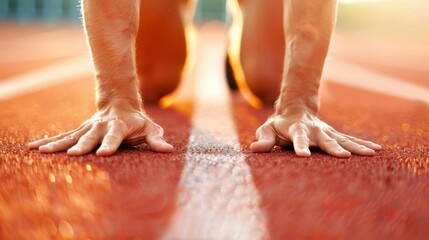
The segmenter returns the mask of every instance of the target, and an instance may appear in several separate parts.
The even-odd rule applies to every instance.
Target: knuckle
[[[270,130],[271,126],[267,125],[263,124],[265,125],[263,125],[258,128],[256,133],[260,135],[264,134],[265,133]]]
[[[282,118],[276,117],[278,118],[272,118],[267,121],[263,126],[266,126],[271,124],[275,126],[279,126],[286,125],[287,121]]]
[[[298,122],[297,122],[291,125],[296,128],[302,129],[306,127],[306,124],[304,122],[300,121]]]
[[[309,126],[310,130],[313,131],[321,131],[322,130],[321,126],[320,126],[316,124],[313,124]]]
[[[127,128],[126,123],[121,120],[113,120],[115,121],[111,123],[114,124],[111,126],[118,130],[121,134],[126,132]]]
[[[359,139],[355,137],[351,136],[349,136],[349,140],[350,139],[353,141],[359,141]]]
[[[112,140],[121,140],[123,139],[119,136],[112,134],[108,134],[110,135],[106,135],[106,138]]]
[[[155,126],[158,132],[162,135],[164,132],[164,130],[161,126],[156,124]]]
[[[301,136],[297,136],[296,139],[296,140],[304,142],[309,142],[309,138],[307,136],[299,135]]]
[[[118,126],[123,125],[121,124],[125,124],[123,120],[119,119],[114,119],[110,121],[113,125]]]
[[[93,126],[94,126],[94,129],[98,129],[103,128],[105,127],[107,123],[103,121],[99,121],[95,122]]]
[[[65,137],[63,135],[59,135],[51,138],[53,142],[54,141],[57,141],[62,139]]]
[[[358,148],[361,150],[367,150],[368,148],[362,145],[361,144]]]
[[[332,139],[326,139],[325,138],[324,143],[330,144],[328,143],[334,143],[335,142],[336,144],[336,140],[331,138]]]
[[[86,135],[82,137],[81,140],[84,141],[89,142],[93,142],[97,141],[97,138],[91,135]]]

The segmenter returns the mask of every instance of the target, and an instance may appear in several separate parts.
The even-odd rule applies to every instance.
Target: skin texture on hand
[[[83,17],[86,36],[89,44],[96,77],[96,91],[98,111],[89,119],[76,129],[53,137],[29,143],[29,147],[44,153],[49,153],[65,151],[70,155],[82,155],[87,154],[97,149],[96,154],[100,156],[112,155],[118,149],[121,144],[131,146],[147,143],[151,149],[157,152],[172,152],[174,147],[163,140],[163,129],[149,118],[143,110],[136,68],[135,52],[136,38],[139,27],[139,17],[140,1],[90,0],[82,0]]]
[[[100,110],[76,129],[53,137],[36,141],[29,143],[30,149],[37,149],[43,153],[52,153],[66,150],[68,155],[82,155],[87,154],[97,149],[96,154],[99,156],[106,156],[111,155],[116,152],[120,145],[135,146],[144,143],[148,144],[153,151],[160,152],[173,152],[173,146],[167,143],[163,137],[163,130],[159,125],[155,123],[142,111],[133,109],[124,105],[108,106],[104,109]]]
[[[285,147],[293,145],[296,155],[302,157],[307,157],[311,156],[310,147],[317,147],[329,154],[336,157],[350,157],[352,153],[360,155],[370,156],[375,154],[375,150],[380,150],[381,146],[377,144],[350,136],[337,131],[327,124],[319,119],[315,114],[302,108],[301,110],[292,114],[285,114],[275,115],[267,120],[261,127],[259,127],[256,133],[258,140],[250,145],[250,149],[254,152],[268,152],[275,146]]]
[[[311,1],[291,0],[284,0],[284,31],[286,42],[285,64],[280,95],[277,101],[275,114],[259,127],[256,133],[258,141],[251,144],[250,149],[254,152],[266,152],[271,150],[275,145],[283,147],[293,144],[295,152],[298,156],[305,157],[312,156],[309,147],[314,146],[333,156],[340,157],[350,157],[352,153],[362,155],[374,155],[376,150],[380,150],[381,146],[374,143],[356,138],[337,131],[317,117],[318,107],[318,92],[325,59],[327,55],[336,15],[336,0],[315,0]]]

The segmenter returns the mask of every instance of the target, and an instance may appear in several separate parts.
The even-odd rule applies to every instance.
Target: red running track
[[[147,106],[147,111],[165,129],[166,139],[176,147],[173,154],[154,154],[145,145],[134,148],[122,149],[112,157],[97,157],[93,154],[80,157],[68,157],[65,153],[41,154],[26,147],[28,141],[69,130],[77,126],[94,112],[93,95],[93,83],[89,75],[78,75],[74,80],[35,91],[28,91],[0,100],[0,239],[266,239],[426,239],[429,234],[429,123],[429,107],[427,103],[388,95],[327,80],[322,88],[322,102],[321,117],[341,131],[381,143],[385,148],[373,157],[353,156],[347,160],[328,156],[314,149],[312,158],[296,158],[291,149],[274,149],[271,153],[253,154],[247,148],[254,139],[254,130],[272,113],[270,108],[258,110],[252,108],[237,95],[233,95],[230,102],[225,100],[220,107],[206,99],[203,105],[196,104],[184,111]],[[423,89],[429,85],[421,79],[429,78],[429,69],[394,69],[373,63],[365,65],[361,56],[335,51],[347,45],[347,41],[340,42],[340,37],[334,41],[332,55],[379,73],[420,85]],[[39,55],[28,52],[28,61],[0,62],[0,84],[18,76],[52,64],[56,58],[40,59]],[[61,30],[58,35],[64,45],[80,46],[75,51],[85,54],[83,38],[76,29],[68,29],[75,32],[76,38],[63,38]],[[47,46],[47,53],[56,49],[63,60],[76,56],[50,46],[50,40],[40,38],[33,45]],[[43,31],[7,28],[2,31],[13,29],[14,36],[32,36]],[[218,48],[209,41],[199,52],[208,54]],[[20,43],[11,39],[0,39],[0,46],[11,47]],[[202,31],[212,39],[222,39],[215,29]],[[210,75],[206,69],[197,64],[196,76]],[[211,117],[213,113],[231,114],[229,117]],[[214,73],[216,79],[223,82],[223,76]],[[405,78],[403,71],[414,72]],[[381,49],[373,53],[383,56]]]

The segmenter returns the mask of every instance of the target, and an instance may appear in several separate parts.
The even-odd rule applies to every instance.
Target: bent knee
[[[177,87],[181,79],[182,71],[182,66],[168,66],[164,67],[155,67],[152,71],[148,71],[143,73],[139,75],[140,81],[140,87],[142,96],[145,102],[157,102],[161,98],[166,95],[174,91]]]
[[[271,66],[267,67],[259,66],[248,68],[244,67],[243,69],[247,85],[254,95],[255,95],[260,99],[267,105],[272,105],[277,99],[279,95],[282,77],[281,70],[280,71]]]

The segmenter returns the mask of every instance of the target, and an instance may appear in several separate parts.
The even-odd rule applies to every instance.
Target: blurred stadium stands
[[[0,0],[0,20],[17,21],[24,23],[34,21],[40,21],[48,23],[52,23],[62,21],[70,21],[79,23],[80,12],[79,8],[80,0]],[[225,0],[200,0],[198,3],[197,10],[195,14],[195,19],[197,22],[201,22],[209,20],[217,20],[224,21],[226,17],[225,4]]]
[[[32,21],[39,20],[46,22],[67,21],[72,21],[79,22],[80,11],[78,7],[79,3],[79,0],[0,0],[0,20],[16,20],[22,22],[28,22]]]
[[[349,31],[366,32],[375,35],[389,36],[396,38],[422,38],[426,40],[429,36],[429,13],[428,15],[429,4],[429,0],[338,0],[339,4],[338,20],[337,29]],[[0,0],[0,23],[7,21],[11,21],[23,23],[29,23],[34,21],[51,24],[59,22],[70,22],[80,24],[80,11],[79,6],[81,0]],[[195,22],[200,23],[212,20],[228,21],[228,17],[225,10],[226,0],[198,0],[198,3],[195,15]]]

